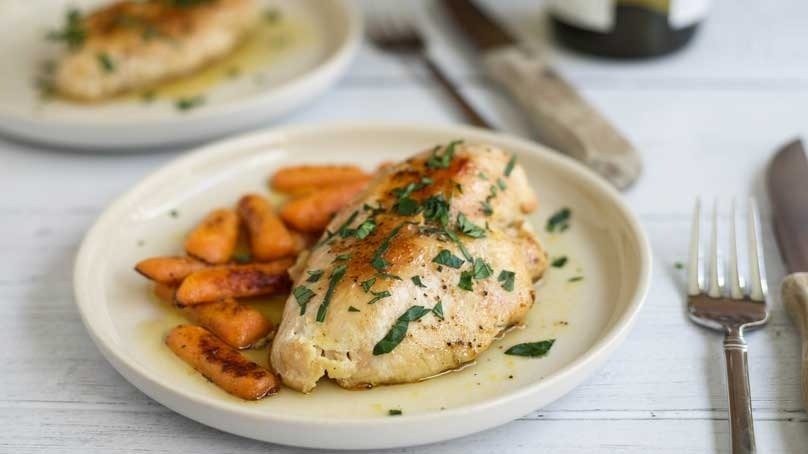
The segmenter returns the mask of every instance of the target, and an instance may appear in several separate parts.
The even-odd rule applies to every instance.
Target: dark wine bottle
[[[709,6],[709,0],[551,0],[549,10],[555,36],[559,42],[568,47],[586,53],[613,58],[634,59],[658,56],[676,51],[689,42],[706,16]]]

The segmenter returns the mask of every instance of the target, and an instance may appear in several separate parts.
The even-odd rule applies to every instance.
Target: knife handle
[[[798,330],[802,339],[801,384],[802,396],[804,408],[808,411],[808,273],[795,273],[786,277],[783,282],[781,287],[783,303],[787,311]]]
[[[638,151],[597,111],[588,103],[541,58],[513,46],[494,50],[486,53],[483,58],[484,67],[489,76],[505,87],[513,99],[517,100],[528,114],[542,141],[552,147],[571,155],[604,177],[619,189],[625,188],[635,181],[641,170],[641,161]]]

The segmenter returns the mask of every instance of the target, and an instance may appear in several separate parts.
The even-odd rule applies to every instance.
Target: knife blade
[[[774,218],[774,229],[780,251],[789,272],[808,272],[808,159],[800,139],[793,141],[782,147],[772,160],[769,167],[767,182]]]
[[[443,0],[443,4],[461,30],[481,52],[481,61],[487,76],[500,84],[522,108],[531,120],[540,140],[549,146],[569,155],[583,163],[604,177],[620,190],[632,184],[639,175],[642,167],[639,153],[625,137],[537,54],[521,46],[510,33],[470,0]]]
[[[770,163],[767,174],[767,186],[773,212],[774,230],[782,257],[790,274],[784,280],[781,287],[783,305],[797,327],[802,339],[801,387],[804,407],[808,410],[808,159],[800,140],[794,140],[781,148]]]

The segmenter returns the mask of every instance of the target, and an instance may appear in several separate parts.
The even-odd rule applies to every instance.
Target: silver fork
[[[397,15],[387,11],[383,12],[375,11],[371,16],[368,27],[368,34],[374,45],[383,51],[420,58],[435,79],[458,106],[469,123],[484,128],[493,129],[491,125],[487,122],[465,98],[454,83],[448,78],[440,67],[432,60],[427,51],[425,42],[413,19],[399,11]]]
[[[718,202],[714,206],[712,217],[709,276],[705,279],[700,243],[701,206],[698,200],[695,208],[691,236],[688,278],[688,314],[693,321],[703,326],[723,332],[728,382],[729,408],[732,452],[736,454],[756,452],[747,363],[747,345],[743,336],[744,330],[764,325],[769,318],[766,303],[767,286],[763,258],[759,218],[755,201],[750,198],[747,225],[749,272],[748,284],[740,275],[735,223],[735,202],[732,203],[729,241],[729,256],[728,261],[729,275],[725,278],[718,237]]]

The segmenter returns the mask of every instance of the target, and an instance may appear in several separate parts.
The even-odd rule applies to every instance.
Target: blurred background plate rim
[[[26,141],[73,148],[85,148],[97,151],[133,151],[146,147],[200,143],[204,140],[244,131],[263,121],[270,121],[287,114],[305,105],[326,92],[347,70],[361,44],[364,32],[363,18],[357,4],[349,0],[327,0],[331,7],[340,11],[345,29],[340,41],[332,45],[328,55],[307,70],[281,83],[265,85],[256,96],[204,106],[196,110],[179,112],[171,116],[159,115],[143,117],[133,120],[95,122],[91,119],[70,120],[64,117],[39,117],[33,112],[24,112],[17,106],[0,103],[0,133]]]

